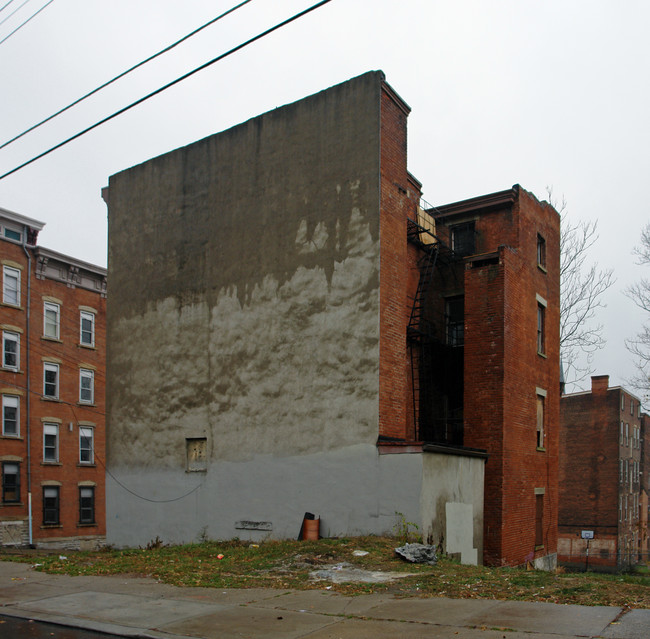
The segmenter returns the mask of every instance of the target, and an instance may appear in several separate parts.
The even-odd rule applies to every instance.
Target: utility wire
[[[0,12],[1,12],[8,6],[13,2],[13,0],[9,0],[8,2],[1,7],[0,8]]]
[[[167,52],[211,25],[237,10],[253,0],[245,0],[237,5],[211,20],[193,31],[177,41],[133,66],[91,91],[34,125],[7,141],[0,145],[0,149],[2,149],[39,127],[55,118],[128,74]]]
[[[277,30],[330,2],[332,0],[321,0],[321,1],[285,20],[211,60],[143,97],[128,105],[72,136],[0,176],[0,181],[54,151],[73,141],[78,138],[136,106],[157,95],[197,73]]]
[[[1,21],[0,20],[0,25],[1,25],[8,20],[24,6],[31,0],[24,0],[22,4]],[[10,0],[3,8],[3,9],[10,4],[14,0]]]
[[[4,38],[0,41],[0,45],[10,38],[14,34],[29,22],[54,1],[55,0],[50,0],[16,28]]]

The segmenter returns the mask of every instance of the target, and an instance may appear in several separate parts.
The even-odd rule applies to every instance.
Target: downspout
[[[24,225],[23,240],[23,249],[27,257],[27,291],[26,314],[26,433],[27,455],[27,480],[28,502],[28,524],[29,546],[33,546],[33,532],[31,478],[31,449],[30,426],[30,405],[31,393],[30,370],[30,318],[31,296],[31,254],[28,250],[26,244],[28,231],[28,227]]]

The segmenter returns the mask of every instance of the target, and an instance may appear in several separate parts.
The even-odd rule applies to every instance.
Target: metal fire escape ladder
[[[413,411],[414,422],[416,437],[419,437],[420,429],[420,402],[422,345],[433,336],[433,327],[424,316],[425,303],[429,291],[439,254],[439,242],[435,236],[412,220],[408,220],[407,233],[408,240],[418,246],[424,252],[418,264],[419,276],[418,283],[411,310],[407,331],[407,340],[410,352]],[[428,236],[426,242],[422,241],[423,234]]]

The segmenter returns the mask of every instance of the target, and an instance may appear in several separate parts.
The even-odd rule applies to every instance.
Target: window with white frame
[[[20,404],[19,397],[10,395],[2,395],[2,432],[3,436],[16,437],[20,436],[19,419],[19,410]]]
[[[622,445],[623,445],[624,441],[624,423],[622,420],[620,423],[620,439],[619,444]]]
[[[94,346],[95,342],[95,314],[87,311],[80,311],[80,344],[87,346]]]
[[[625,397],[622,393],[621,395],[621,410],[624,410],[625,408]]]
[[[20,278],[21,274],[19,269],[14,268],[7,266],[3,266],[3,303],[18,306],[20,305]]]
[[[46,338],[59,339],[60,333],[60,307],[58,304],[51,302],[44,302],[44,311],[43,315],[44,319],[43,333]]]
[[[623,468],[624,462],[621,458],[619,461],[619,482],[622,482],[623,480]]]
[[[59,428],[57,424],[53,423],[45,423],[43,427],[43,458],[44,462],[59,462]]]
[[[91,404],[94,403],[94,371],[87,369],[80,369],[79,399],[80,403],[87,403]]]
[[[544,449],[545,428],[545,406],[546,390],[537,387],[536,392],[536,445],[537,449],[542,450]]]
[[[92,486],[79,486],[79,524],[91,524],[95,523],[95,488]]]
[[[3,331],[3,367],[15,370],[18,370],[20,362],[20,352],[19,348],[20,344],[20,337],[18,333],[7,331]]]
[[[629,446],[629,423],[626,423],[625,426],[625,446]]]
[[[80,463],[92,464],[94,461],[94,432],[92,427],[82,426],[84,427],[79,427],[79,459]]]
[[[16,462],[2,462],[2,499],[3,503],[20,503],[20,464]]]
[[[4,226],[2,235],[7,239],[17,242],[22,242],[22,232],[14,228]]]
[[[54,363],[44,362],[44,375],[43,396],[49,398],[54,399],[58,399],[59,395],[59,365]]]

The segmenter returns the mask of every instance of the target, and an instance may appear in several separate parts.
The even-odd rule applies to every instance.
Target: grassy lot
[[[29,562],[46,572],[71,575],[114,575],[118,574],[145,575],[166,583],[185,587],[310,589],[328,589],[350,595],[383,592],[389,592],[398,596],[511,599],[590,605],[609,605],[636,608],[650,608],[650,577],[647,573],[610,575],[594,573],[543,572],[518,568],[493,568],[466,566],[443,557],[435,566],[409,564],[395,555],[394,548],[402,543],[393,538],[368,536],[348,539],[325,539],[313,542],[272,541],[256,544],[241,541],[207,542],[180,546],[165,546],[156,540],[146,548],[123,550],[107,549],[95,552],[65,552],[65,559],[57,555],[16,555],[0,554],[0,559]],[[414,574],[385,584],[351,583],[336,584],[310,579],[310,572],[344,562],[357,568]],[[354,550],[368,551],[366,556],[354,556]]]

